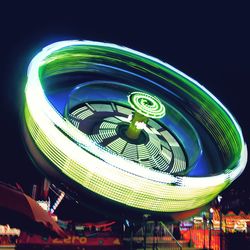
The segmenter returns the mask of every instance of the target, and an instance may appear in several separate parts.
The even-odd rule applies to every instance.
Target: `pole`
[[[146,250],[146,243],[147,245],[146,240],[146,227],[147,219],[148,215],[146,214],[144,215],[143,216],[143,249]]]
[[[144,221],[144,227],[143,225],[144,230],[143,241],[143,249],[146,250],[146,221]]]
[[[219,250],[222,250],[222,238],[223,234],[222,229],[222,203],[221,205],[222,196],[220,195],[218,195],[217,199],[219,206],[219,210],[220,222],[219,226],[220,224],[219,232],[220,230],[219,234],[220,246]]]
[[[203,228],[204,234],[203,245],[203,249],[206,249],[205,238],[206,234],[205,227],[206,223],[205,225],[206,221],[206,217],[204,213],[203,215]]]
[[[210,250],[211,248],[211,220],[209,220],[209,248],[208,249]]]
[[[220,218],[220,249],[218,250],[222,250],[222,212],[221,205],[219,209],[221,210],[219,210]]]
[[[131,226],[130,231],[130,250],[133,250],[133,229]]]
[[[211,248],[211,231],[212,227],[213,213],[214,212],[213,208],[210,208],[209,213],[209,248],[208,249],[210,250]]]

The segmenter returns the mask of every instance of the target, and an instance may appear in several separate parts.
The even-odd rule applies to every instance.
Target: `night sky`
[[[126,1],[119,1],[115,4],[104,1],[62,1],[54,4],[44,1],[34,1],[32,6],[26,1],[10,1],[0,8],[1,62],[1,154],[1,171],[0,180],[12,183],[18,182],[22,185],[26,192],[30,192],[33,183],[41,179],[40,175],[34,167],[25,150],[22,140],[21,126],[22,108],[22,100],[27,68],[31,58],[45,46],[56,41],[70,39],[83,39],[115,43],[135,49],[162,59],[193,78],[202,84],[216,96],[232,113],[238,121],[243,131],[243,134],[248,145],[250,136],[249,125],[250,117],[249,106],[249,95],[250,41],[249,37],[250,21],[247,5],[223,3],[207,5],[198,1],[168,4],[173,1],[163,1],[166,5],[161,5],[154,1],[149,4],[141,1],[135,5]],[[244,173],[233,185],[236,189],[247,188],[249,184],[250,168],[249,163]]]

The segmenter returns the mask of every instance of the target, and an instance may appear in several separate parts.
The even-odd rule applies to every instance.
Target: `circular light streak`
[[[146,93],[140,92],[134,92],[130,94],[128,98],[128,101],[132,108],[136,110],[136,112],[137,112],[147,117],[154,118],[161,118],[166,115],[164,114],[166,113],[164,105],[161,102],[157,97],[150,95]]]
[[[51,162],[51,167],[71,180],[77,183],[85,189],[130,207],[156,212],[175,212],[193,209],[204,205],[213,199],[234,180],[241,174],[245,167],[247,159],[247,148],[243,138],[241,130],[235,119],[219,100],[197,82],[171,66],[155,58],[131,49],[112,44],[88,41],[61,41],[46,47],[34,57],[29,66],[25,95],[25,106],[24,110],[25,124],[28,134],[42,155]],[[46,88],[44,78],[69,72],[84,72],[89,70],[90,65],[95,65],[94,70],[98,66],[108,68],[112,66],[105,66],[104,61],[114,65],[118,62],[125,66],[123,71],[127,72],[130,68],[156,77],[158,81],[166,82],[171,88],[174,96],[175,91],[181,93],[180,101],[190,100],[188,104],[194,117],[200,122],[218,144],[219,149],[224,157],[224,166],[222,170],[210,176],[190,176],[174,175],[155,171],[142,167],[137,163],[115,154],[95,143],[58,112],[53,105],[49,102],[44,90]]]

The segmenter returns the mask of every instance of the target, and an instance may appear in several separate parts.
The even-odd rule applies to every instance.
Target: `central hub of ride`
[[[162,118],[165,114],[165,108],[159,99],[154,96],[141,92],[131,92],[128,96],[128,105],[118,102],[112,100],[83,102],[71,108],[68,114],[68,120],[82,132],[103,149],[107,150],[122,157],[141,165],[139,166],[162,172],[175,173],[185,171],[187,164],[185,155],[181,145],[177,138],[169,130],[166,126],[158,122],[156,118]]]
[[[130,105],[135,111],[133,115],[133,117],[129,126],[126,132],[126,135],[131,139],[136,139],[140,136],[141,131],[145,126],[148,121],[149,118],[161,118],[165,116],[166,110],[165,112],[165,107],[157,97],[141,92],[132,92],[128,97],[128,101]]]

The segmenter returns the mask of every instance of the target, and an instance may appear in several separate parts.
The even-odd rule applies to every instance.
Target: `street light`
[[[214,210],[215,209],[211,208],[209,210],[209,250],[211,249],[211,234],[212,222]]]
[[[220,231],[219,235],[220,243],[220,250],[222,250],[222,208],[221,204],[222,196],[220,195],[219,194],[217,198],[219,207],[220,225],[219,223],[220,227]]]

